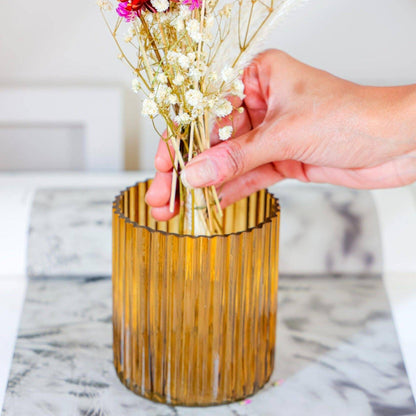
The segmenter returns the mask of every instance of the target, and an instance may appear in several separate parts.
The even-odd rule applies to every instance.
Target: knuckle
[[[270,153],[279,160],[287,160],[296,158],[296,141],[293,137],[293,127],[290,123],[281,120],[277,120],[265,129],[265,132],[261,136],[266,140],[269,145]]]
[[[242,146],[238,141],[234,140],[228,140],[223,143],[223,147],[225,155],[225,162],[227,166],[227,170],[231,173],[231,176],[237,176],[243,172],[246,164],[245,159],[245,153]]]

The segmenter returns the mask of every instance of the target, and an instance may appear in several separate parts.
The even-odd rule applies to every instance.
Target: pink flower
[[[137,13],[131,10],[127,10],[128,4],[127,2],[120,2],[116,10],[116,11],[118,15],[126,20],[126,22],[131,22],[137,15]]]
[[[193,10],[197,8],[200,8],[202,4],[202,0],[183,0],[182,3],[182,4],[187,5],[189,6],[190,10]]]

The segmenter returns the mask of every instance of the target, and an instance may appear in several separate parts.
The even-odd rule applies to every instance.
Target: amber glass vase
[[[129,188],[116,197],[113,207],[113,307],[114,364],[119,378],[133,392],[152,400],[173,405],[205,406],[236,401],[253,394],[267,382],[273,370],[274,360],[278,280],[279,201],[266,191],[260,191],[226,209],[223,216],[225,235],[195,237],[178,234],[179,224],[177,218],[167,222],[155,222],[143,199],[151,181],[145,181]]]

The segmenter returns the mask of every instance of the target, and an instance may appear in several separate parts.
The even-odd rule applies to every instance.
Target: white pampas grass
[[[260,0],[239,0],[241,1],[224,2],[224,7],[229,7],[229,24],[231,29],[218,49],[215,57],[209,69],[213,72],[220,73],[223,67],[230,67],[234,69],[236,73],[241,72],[262,49],[269,33],[276,25],[280,21],[288,15],[294,9],[308,0],[265,0],[264,2]],[[231,54],[230,51],[237,51]]]

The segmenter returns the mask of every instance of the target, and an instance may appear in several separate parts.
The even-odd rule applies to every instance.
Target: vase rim
[[[159,233],[163,235],[181,238],[190,238],[194,239],[203,238],[209,239],[223,237],[221,238],[226,238],[251,232],[258,229],[262,229],[266,224],[270,223],[280,215],[280,206],[279,199],[276,197],[265,188],[266,195],[270,195],[273,201],[273,203],[270,214],[261,222],[254,227],[250,227],[242,231],[224,234],[214,234],[209,236],[205,235],[200,235],[182,234],[158,230],[145,225],[142,225],[132,220],[123,213],[120,208],[120,198],[124,195],[131,189],[136,187],[141,183],[145,183],[153,179],[149,178],[142,181],[138,181],[133,185],[129,186],[121,191],[115,198],[112,205],[113,211],[118,217],[125,221],[125,223],[130,224],[135,228],[145,229],[150,232],[155,233]]]

